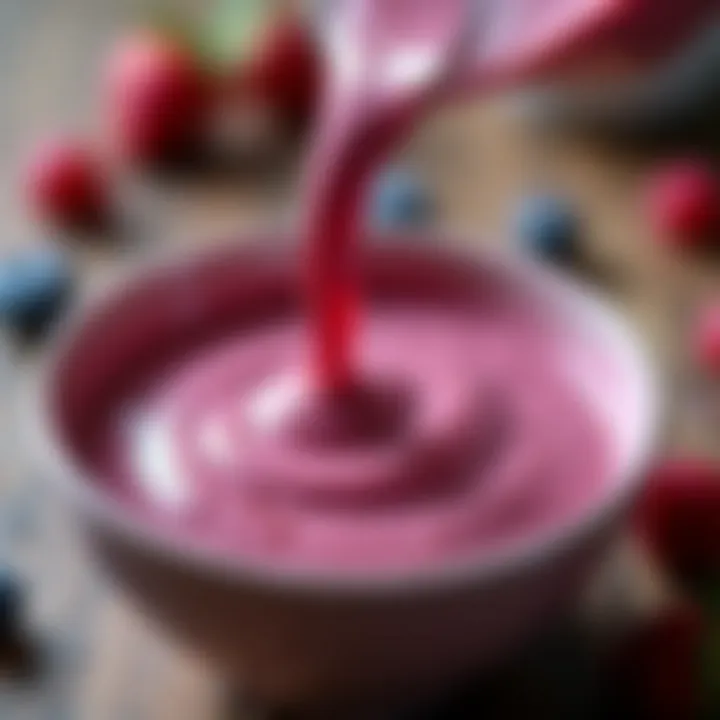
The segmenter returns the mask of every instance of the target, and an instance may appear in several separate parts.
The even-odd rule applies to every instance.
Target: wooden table
[[[720,406],[707,401],[716,389],[690,371],[684,354],[686,321],[693,304],[717,291],[718,267],[706,260],[676,260],[655,246],[638,210],[637,188],[648,161],[581,142],[534,136],[521,128],[507,104],[494,103],[487,107],[450,110],[429,122],[407,150],[408,159],[431,181],[441,203],[441,225],[471,238],[503,239],[510,204],[517,193],[535,183],[555,185],[573,197],[587,220],[589,240],[585,273],[620,302],[668,368],[673,397],[671,445],[685,450],[719,454]],[[230,709],[227,692],[209,669],[186,655],[151,628],[90,570],[45,482],[32,471],[32,458],[17,452],[18,432],[13,405],[2,405],[3,477],[6,501],[2,549],[24,570],[32,587],[32,625],[42,651],[43,670],[33,683],[0,686],[0,718],[11,720],[205,720],[250,716]],[[123,20],[123,5],[107,0],[19,0],[0,5],[0,75],[4,97],[0,118],[4,162],[0,198],[5,249],[29,245],[42,237],[17,204],[14,171],[25,147],[38,133],[66,125],[92,133],[97,64],[108,38]],[[124,235],[133,242],[74,249],[83,292],[104,285],[132,259],[171,247],[178,249],[270,222],[273,217],[292,217],[294,178],[292,162],[277,177],[246,176],[227,183],[200,179],[169,183],[135,180],[124,189],[127,220]],[[9,395],[19,389],[21,402],[39,354],[12,349],[0,379]]]

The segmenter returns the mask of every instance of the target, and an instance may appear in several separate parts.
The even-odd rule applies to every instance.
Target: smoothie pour
[[[612,49],[631,54],[636,47],[648,47],[648,33],[653,48],[671,47],[713,7],[720,7],[718,0],[691,0],[680,8],[671,0],[653,4],[654,22],[648,27],[648,12],[641,1],[619,0],[339,0],[326,23],[330,75],[320,121],[306,174],[306,247],[308,254],[308,287],[314,390],[359,392],[355,356],[362,314],[357,238],[360,231],[365,190],[370,175],[424,112],[444,99],[465,93],[482,94],[487,88],[550,72],[564,60],[580,59]]]
[[[390,0],[343,0],[334,11],[328,40],[330,75],[320,121],[307,172],[307,218],[308,286],[313,348],[312,366],[317,386],[323,390],[346,390],[355,380],[354,353],[360,305],[357,238],[362,229],[362,204],[367,178],[408,129],[420,111],[451,77],[471,47],[476,11],[472,0]]]
[[[427,109],[465,85],[468,66],[487,83],[534,73],[549,55],[560,51],[619,4],[572,0],[538,3],[505,0],[348,0],[339,4],[330,36],[331,76],[306,175],[307,212],[301,246],[304,286],[298,289],[293,258],[231,267],[226,286],[211,287],[196,315],[198,326],[127,363],[116,382],[93,381],[91,411],[82,420],[81,453],[98,477],[109,478],[110,490],[169,530],[225,553],[275,565],[341,571],[413,568],[536,539],[578,516],[602,493],[615,461],[593,384],[604,383],[605,360],[541,313],[518,284],[439,250],[360,251],[361,217],[365,189],[373,171]],[[533,5],[538,17],[522,11]]]
[[[361,230],[363,200],[370,175],[424,113],[444,100],[472,93],[477,97],[488,90],[562,70],[571,73],[588,58],[610,52],[632,55],[635,49],[647,46],[650,32],[653,48],[670,47],[714,7],[720,7],[718,0],[691,0],[680,9],[670,0],[653,4],[653,24],[648,30],[647,15],[640,3],[630,0],[338,0],[325,20],[329,75],[322,111],[306,173],[305,242],[308,255],[308,296],[311,338],[311,368],[314,390],[345,390],[358,381],[355,357],[362,314],[357,238]]]

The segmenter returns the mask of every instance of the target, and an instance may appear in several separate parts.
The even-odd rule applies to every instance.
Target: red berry
[[[665,241],[680,246],[692,246],[707,238],[720,225],[720,190],[712,170],[700,161],[688,161],[675,164],[662,170],[650,181],[647,197],[647,209],[652,223]]]
[[[203,135],[210,102],[210,82],[192,54],[179,44],[169,38],[147,31],[132,35],[121,40],[110,56],[105,77],[107,110],[111,137],[122,157],[142,163],[158,162],[193,148]]]
[[[652,619],[630,634],[612,656],[611,670],[614,677],[633,702],[640,718],[651,720],[669,718],[695,718],[701,705],[702,671],[702,659],[704,624],[700,611],[690,603],[671,608],[660,616]]]
[[[304,121],[311,117],[316,108],[320,89],[322,73],[320,55],[309,31],[299,19],[292,16],[284,16],[269,25],[257,43],[251,56],[243,65],[239,74],[240,85],[245,92],[276,110],[282,117],[291,121]]]
[[[49,222],[67,226],[80,226],[94,224],[106,218],[108,207],[108,190],[107,179],[99,159],[88,149],[74,140],[59,138],[45,141],[36,147],[24,169],[23,184],[28,203],[40,217]]]
[[[698,365],[714,375],[720,376],[720,301],[702,308],[697,318],[693,329],[692,348]]]
[[[694,579],[720,569],[720,470],[709,464],[699,460],[684,459],[668,461],[652,472],[649,484],[638,505],[637,520],[638,531],[662,568],[677,578]]]

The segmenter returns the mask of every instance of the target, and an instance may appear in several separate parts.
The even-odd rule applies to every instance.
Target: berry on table
[[[638,504],[636,519],[636,526],[638,533],[662,569],[676,579],[692,583],[720,570],[720,470],[710,463],[697,459],[675,459],[666,461],[651,472],[648,485]]]
[[[320,53],[309,28],[294,13],[282,12],[276,17],[271,17],[253,44],[251,53],[242,60],[235,74],[238,88],[249,97],[269,106],[284,120],[291,124],[304,124],[313,116],[317,107],[322,79],[322,65]]]
[[[27,201],[36,214],[46,221],[63,226],[78,227],[95,225],[106,219],[109,208],[109,195],[107,178],[99,158],[81,143],[69,138],[53,138],[40,143],[31,154],[24,169],[23,180],[24,190]]]
[[[34,336],[48,328],[60,315],[70,296],[72,289],[72,273],[68,260],[58,251],[47,249],[38,249],[11,256],[0,262],[0,320],[11,330],[22,336]]]
[[[697,365],[712,375],[720,377],[720,300],[700,309],[692,329],[692,350]]]
[[[24,589],[19,579],[11,569],[5,566],[0,566],[0,648],[5,647],[10,642],[14,642],[23,631],[23,616],[25,601]]]
[[[380,176],[372,189],[370,200],[370,216],[375,227],[384,230],[416,229],[430,222],[434,214],[434,203],[428,190],[419,177],[410,171],[398,168],[385,171]]]
[[[535,255],[552,260],[568,260],[576,254],[580,231],[580,222],[577,214],[569,201],[559,196],[544,194],[525,197],[520,202],[516,210],[514,230],[524,248]]]
[[[662,718],[696,718],[702,705],[702,671],[705,625],[700,609],[690,603],[681,603],[666,610],[658,616],[651,618],[624,638],[611,655],[610,672],[633,710],[631,717],[647,718],[651,720]]]
[[[659,234],[659,239],[667,244],[678,247],[692,247],[704,242],[720,226],[720,187],[712,170],[705,162],[697,160],[689,160],[674,163],[659,170],[649,180],[646,195],[646,209],[651,223]]]
[[[37,671],[37,656],[35,644],[29,635],[25,617],[27,600],[25,587],[18,575],[8,566],[0,565],[0,675],[4,678],[27,679]]]
[[[194,150],[206,131],[206,123],[210,107],[211,89],[209,79],[194,54],[183,44],[157,32],[148,30],[136,32],[120,40],[108,59],[105,77],[106,120],[109,125],[109,134],[118,155],[128,161],[146,165],[161,162]]]

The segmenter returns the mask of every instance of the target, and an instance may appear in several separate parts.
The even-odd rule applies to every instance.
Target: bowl
[[[99,566],[159,626],[188,645],[255,694],[274,703],[300,704],[337,698],[370,697],[439,689],[455,680],[498,663],[552,619],[572,607],[594,567],[622,527],[654,449],[659,414],[657,382],[639,342],[619,316],[584,287],[524,257],[486,251],[481,254],[459,250],[460,244],[395,237],[370,238],[365,246],[364,273],[368,286],[392,285],[397,278],[445,267],[453,283],[476,283],[494,277],[523,293],[559,327],[579,361],[571,364],[581,387],[592,393],[610,437],[616,460],[605,490],[580,517],[540,538],[534,537],[494,553],[395,574],[334,575],[330,572],[286,570],[219,555],[166,534],[105,493],[79,460],[74,437],[84,407],[91,403],[99,384],[113,382],[113,374],[155,343],[167,346],[186,333],[200,332],[221,315],[232,316],[260,302],[272,306],[296,291],[300,253],[274,236],[236,242],[176,261],[145,268],[77,315],[62,332],[44,377],[36,431],[45,470],[58,483]],[[268,286],[282,289],[279,295],[268,294]]]

